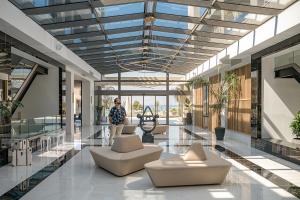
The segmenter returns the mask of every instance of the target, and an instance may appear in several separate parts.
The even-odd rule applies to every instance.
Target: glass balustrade
[[[56,115],[54,116],[50,116],[40,117],[29,119],[23,119],[19,120],[14,118],[11,122],[11,139],[25,139],[37,136],[41,134],[51,134],[51,132],[61,129],[61,117],[60,115]]]

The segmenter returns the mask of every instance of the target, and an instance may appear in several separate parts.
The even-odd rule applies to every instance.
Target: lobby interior
[[[269,200],[300,199],[300,11],[300,0],[290,0],[100,0],[1,0],[0,5],[0,200],[77,199],[121,199],[204,199]],[[112,146],[108,145],[111,132],[110,111],[117,97],[126,111],[126,116],[121,136],[115,137]]]

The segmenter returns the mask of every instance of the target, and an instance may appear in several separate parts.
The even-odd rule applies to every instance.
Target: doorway
[[[160,96],[140,95],[136,95],[132,96],[121,96],[121,101],[126,110],[128,119],[130,123],[134,124],[138,124],[139,123],[139,119],[137,118],[137,114],[142,114],[146,106],[150,107],[154,114],[158,114],[159,116],[158,122],[161,124],[166,124],[167,122],[167,107],[166,96]]]

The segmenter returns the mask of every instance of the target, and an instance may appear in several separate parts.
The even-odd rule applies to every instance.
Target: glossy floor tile
[[[86,199],[90,200],[97,199],[125,199],[129,200],[134,199],[171,199],[175,200],[190,199],[255,199],[270,199],[274,200],[293,199],[297,199],[289,193],[273,184],[269,181],[261,177],[250,170],[241,166],[233,160],[228,160],[234,164],[225,182],[221,185],[181,187],[161,188],[154,188],[145,170],[140,171],[129,175],[125,177],[117,177],[95,166],[89,152],[88,147],[86,147],[77,155],[22,198],[24,200],[40,199],[47,200],[58,199],[71,200],[81,200]],[[173,156],[169,153],[164,153],[162,157]]]
[[[21,182],[30,177],[34,174],[48,165],[52,162],[59,157],[63,156],[66,152],[73,148],[73,144],[71,144],[65,143],[65,144],[58,147],[53,148],[51,151],[45,152],[38,151],[34,153],[33,154],[33,162],[31,166],[21,166],[13,167],[9,164],[0,168],[0,196]]]
[[[108,126],[95,126],[78,129],[73,143],[63,145],[49,152],[37,153],[34,157],[34,164],[32,167],[18,168],[14,168],[6,166],[0,169],[0,192],[5,193],[23,180],[33,175],[36,175],[37,171],[46,167],[59,156],[55,153],[65,153],[71,148],[81,150],[77,154],[64,164],[51,173],[48,177],[24,195],[21,199],[35,200],[36,199],[80,199],[82,200],[97,199],[203,199],[207,200],[214,199],[269,199],[273,200],[286,199],[298,199],[294,196],[300,196],[299,183],[300,178],[299,174],[300,166],[258,150],[251,147],[246,135],[239,135],[235,133],[226,137],[224,141],[216,141],[214,135],[207,131],[193,126],[170,126],[169,131],[163,135],[155,135],[155,139],[154,143],[161,146],[164,150],[162,158],[185,153],[191,144],[196,141],[201,143],[207,151],[212,151],[222,157],[230,161],[233,165],[225,181],[222,185],[201,186],[162,188],[154,188],[145,170],[140,171],[129,175],[125,177],[116,177],[101,169],[96,167],[89,153],[90,146],[104,146],[108,145],[108,139],[109,135]],[[137,128],[137,134],[142,136],[142,131]]]

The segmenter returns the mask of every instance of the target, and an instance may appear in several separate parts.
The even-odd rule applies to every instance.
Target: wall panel
[[[196,85],[194,89],[194,93],[193,95],[195,99],[193,108],[194,118],[194,125],[198,126],[199,127],[204,128],[203,119],[203,89],[202,84],[200,85]]]
[[[214,132],[215,127],[219,126],[218,125],[218,117],[217,113],[213,112],[213,111],[210,107],[209,110],[209,120],[208,127],[210,131]],[[219,86],[220,81],[219,81],[221,76],[220,75],[216,75],[209,78],[210,87],[215,88]],[[209,104],[211,105],[215,103],[216,102],[215,98],[210,92],[209,97]]]
[[[251,65],[247,65],[240,68],[230,71],[237,74],[240,80],[240,87],[237,96],[232,99],[231,100],[228,105],[227,118],[227,128],[232,130],[250,134],[251,130]]]

